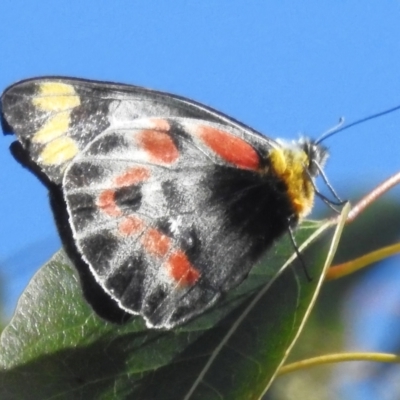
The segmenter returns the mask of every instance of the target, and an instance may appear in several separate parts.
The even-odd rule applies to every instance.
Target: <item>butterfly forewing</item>
[[[198,118],[210,121],[240,126],[240,124],[213,110],[180,97],[133,86],[82,80],[50,77],[23,81],[8,88],[2,96],[2,111],[5,121],[3,125],[6,132],[12,130],[29,153],[31,158],[53,182],[60,183],[66,166],[92,140],[111,126],[123,128],[130,125],[132,120],[144,117],[175,117]],[[255,132],[247,128],[253,135],[258,136]]]

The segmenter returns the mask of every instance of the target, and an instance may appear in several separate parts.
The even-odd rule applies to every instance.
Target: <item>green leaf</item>
[[[58,252],[34,277],[20,299],[14,317],[1,335],[0,350],[0,398],[9,399],[133,399],[150,400],[172,399],[257,399],[266,390],[299,333],[320,286],[327,256],[331,259],[330,243],[322,243],[314,260],[307,259],[308,244],[329,229],[332,222],[304,223],[295,235],[298,243],[307,242],[302,253],[313,280],[308,281],[298,261],[287,268],[287,260],[293,252],[293,246],[287,238],[280,241],[269,251],[266,259],[254,268],[247,279],[214,308],[188,324],[172,331],[148,330],[139,317],[122,326],[107,323],[96,316],[82,298],[80,286],[73,267],[63,252]]]

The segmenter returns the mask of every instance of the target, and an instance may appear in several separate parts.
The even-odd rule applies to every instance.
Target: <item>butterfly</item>
[[[213,109],[183,97],[135,86],[62,77],[40,77],[19,82],[6,89],[1,98],[2,125],[5,133],[14,133],[19,141],[12,146],[15,156],[27,166],[49,187],[58,228],[68,253],[76,264],[85,264],[86,270],[80,277],[91,276],[93,283],[83,291],[90,295],[91,291],[103,294],[117,304],[118,308],[131,315],[141,315],[149,328],[171,329],[190,320],[215,304],[222,295],[241,283],[254,265],[280,236],[291,230],[311,211],[316,191],[314,179],[322,170],[328,155],[327,149],[317,141],[306,138],[291,142],[272,139]]]

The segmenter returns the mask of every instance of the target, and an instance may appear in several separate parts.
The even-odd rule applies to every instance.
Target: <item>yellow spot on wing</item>
[[[72,158],[78,153],[79,149],[74,140],[68,137],[60,137],[46,145],[40,155],[39,161],[46,165],[59,165]]]
[[[66,133],[68,129],[70,122],[70,112],[66,111],[54,115],[54,116],[49,118],[47,122],[33,135],[32,141],[36,143],[47,143]]]
[[[53,112],[69,110],[80,105],[80,99],[78,95],[77,95],[73,86],[68,84],[57,82],[45,82],[39,85],[39,94],[32,99],[32,103],[37,107],[44,111],[55,111]]]

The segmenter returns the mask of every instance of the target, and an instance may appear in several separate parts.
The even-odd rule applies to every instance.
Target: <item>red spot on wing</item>
[[[167,164],[171,164],[177,160],[179,156],[179,152],[170,136],[167,133],[155,130],[142,130],[137,136],[138,145],[150,156],[151,160],[155,162]]]
[[[115,191],[111,189],[107,189],[100,193],[97,203],[98,207],[104,212],[110,216],[119,216],[123,214],[115,202]]]
[[[127,236],[139,233],[143,230],[145,225],[143,221],[139,218],[134,216],[130,216],[125,218],[121,221],[121,222],[118,227],[119,232],[122,234]]]
[[[192,265],[186,256],[182,251],[178,250],[169,256],[168,261],[167,259],[166,267],[171,277],[180,285],[186,286],[188,285],[190,286],[196,283],[200,276],[200,272]]]
[[[115,184],[119,187],[128,186],[130,186],[146,180],[150,177],[150,172],[147,168],[141,167],[132,167],[127,170],[122,174],[118,176],[114,179]]]
[[[167,236],[163,234],[157,229],[151,228],[144,234],[141,241],[144,248],[147,252],[153,255],[161,258],[166,255],[169,250],[171,246],[171,240]]]
[[[259,166],[259,157],[255,149],[248,143],[242,139],[226,132],[205,125],[197,127],[197,135],[203,140],[205,144],[226,161],[237,166],[237,167],[247,169],[257,170]]]

